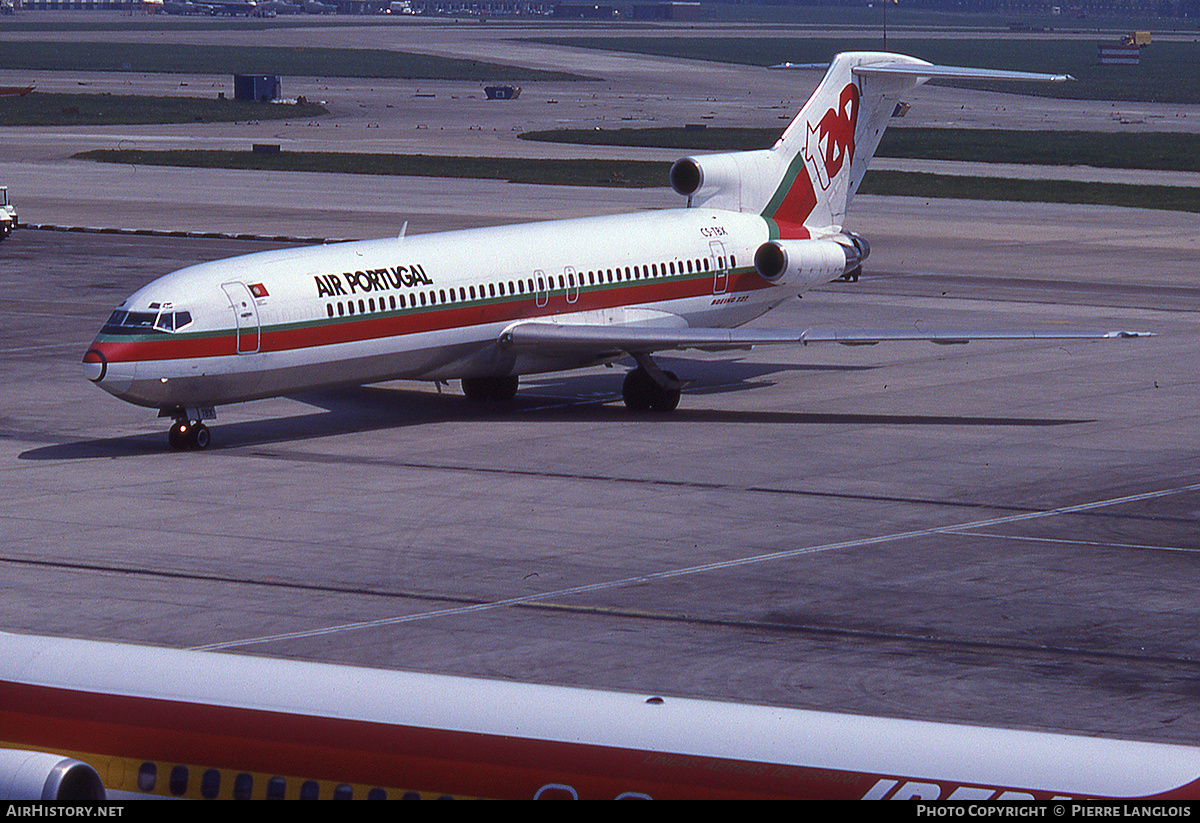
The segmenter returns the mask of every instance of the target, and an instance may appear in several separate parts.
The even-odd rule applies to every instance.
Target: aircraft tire
[[[516,375],[495,378],[489,398],[498,401],[511,401],[515,396],[519,387],[519,377]]]
[[[211,434],[207,426],[200,423],[193,426],[188,434],[188,445],[192,448],[198,450],[204,450],[209,446],[211,439]]]
[[[172,450],[177,451],[185,449],[188,445],[187,441],[188,437],[183,430],[183,423],[177,422],[170,427],[168,434],[168,441]]]
[[[622,388],[622,394],[625,405],[631,411],[639,412],[648,410],[652,404],[657,387],[646,371],[638,367],[626,374]]]
[[[482,401],[488,398],[487,383],[487,378],[463,378],[461,382],[463,394],[468,399],[474,401]]]
[[[681,389],[665,389],[655,384],[654,387],[655,391],[652,397],[650,405],[653,410],[663,412],[672,412],[677,408],[681,398]],[[665,374],[673,381],[678,381],[677,375],[670,371],[666,371]]]
[[[519,377],[515,375],[501,377],[463,378],[461,382],[464,396],[473,401],[509,401],[514,397],[519,387]]]

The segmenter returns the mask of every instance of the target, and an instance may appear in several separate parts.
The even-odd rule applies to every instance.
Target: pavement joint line
[[[1118,548],[1139,549],[1172,552],[1193,553],[1200,552],[1200,546],[1192,547],[1167,546],[1147,544],[1139,544],[1093,541],[1075,540],[1060,538],[1002,534],[971,531],[960,531],[956,533],[972,536],[994,538],[1019,541],[1042,542],[1109,548]]]
[[[121,228],[117,227],[82,226],[71,226],[55,224],[22,223],[20,228],[25,229],[78,233],[108,234],[145,237],[165,237],[203,239],[225,239],[255,241],[298,243],[310,245],[352,242],[351,238],[332,238],[285,235],[273,235],[211,231]]]
[[[1033,520],[1150,500],[1200,490],[1200,482],[1183,486],[1079,504],[946,526],[940,526],[825,544],[652,573],[613,581],[601,582],[547,592],[542,592],[478,604],[436,610],[376,620],[341,624],[315,629],[235,640],[190,647],[192,651],[209,651],[249,646],[272,642],[310,638],[363,629],[386,627],[424,620],[482,612],[512,606],[676,578],[759,563],[781,560],[844,549],[878,545],[919,537],[942,534],[960,534],[965,531],[995,525]]]

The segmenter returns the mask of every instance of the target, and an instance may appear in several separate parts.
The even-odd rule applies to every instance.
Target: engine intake
[[[836,239],[828,240],[772,240],[761,245],[755,252],[754,264],[758,274],[773,283],[803,286],[826,282],[858,269],[869,255],[869,244],[860,236],[847,233]]]
[[[56,754],[24,750],[0,749],[0,799],[84,802],[105,801],[106,793],[98,773],[88,764]]]

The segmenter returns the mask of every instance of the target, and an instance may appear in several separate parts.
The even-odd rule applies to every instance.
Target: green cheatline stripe
[[[259,154],[251,152],[197,151],[169,151],[153,152],[102,150],[75,154],[75,158],[134,164],[224,168],[492,179],[547,185],[577,185],[619,187],[662,187],[668,179],[669,163],[653,161],[454,157],[415,155],[381,155],[338,153],[301,153]],[[863,194],[1102,205],[1193,212],[1200,212],[1200,188],[1048,180],[1019,180],[991,177],[973,177],[913,172],[869,171],[859,191]]]

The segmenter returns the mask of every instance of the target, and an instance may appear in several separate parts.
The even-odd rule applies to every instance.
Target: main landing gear
[[[642,411],[651,410],[663,412],[670,412],[676,409],[680,400],[683,384],[674,372],[661,370],[650,356],[638,353],[635,357],[638,367],[627,374],[622,387],[623,400],[630,411]]]
[[[172,450],[204,450],[209,446],[211,437],[210,429],[201,422],[203,418],[198,410],[160,410],[160,416],[170,416],[175,419],[168,432],[168,441]],[[213,416],[210,409],[207,417]]]
[[[464,395],[469,399],[475,401],[508,401],[514,397],[518,389],[520,378],[516,375],[501,377],[463,378],[461,382]]]

